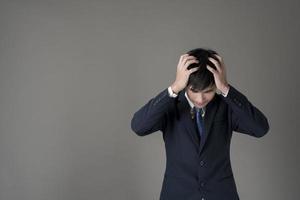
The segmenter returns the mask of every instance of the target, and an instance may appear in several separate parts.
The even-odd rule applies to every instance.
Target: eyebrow
[[[213,91],[213,88],[209,89],[202,92],[208,92]],[[199,90],[196,90],[192,88],[190,89],[195,92],[199,92]]]

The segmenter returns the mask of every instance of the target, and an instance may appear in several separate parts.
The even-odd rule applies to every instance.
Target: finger
[[[182,59],[189,55],[190,54],[185,53],[187,54],[182,54],[180,57],[180,61],[184,60]]]
[[[191,55],[186,55],[188,56],[183,56],[183,60],[190,59],[198,59],[196,57]]]
[[[218,72],[217,71],[208,65],[207,64],[207,69],[214,74]]]
[[[216,54],[215,56],[218,58],[219,62],[220,66],[219,64],[221,70],[224,71],[225,71],[224,59],[220,56]]]
[[[214,59],[210,57],[209,60],[213,63],[217,70],[218,71],[222,72],[221,71],[221,68],[219,62]]]
[[[186,62],[183,66],[184,69],[187,69],[189,65],[194,64],[192,63],[197,63],[200,61],[194,60],[190,60]]]
[[[198,70],[199,70],[200,67],[196,67],[189,70],[189,72],[190,74]]]
[[[188,54],[183,54],[182,56],[181,54],[179,61],[178,68],[182,68],[185,62],[185,58],[190,55]]]
[[[191,55],[186,55],[188,56],[184,56],[182,60],[182,61],[184,65],[186,61],[192,59],[198,60],[197,59],[196,57]]]
[[[184,57],[188,55],[189,54],[182,54],[179,59],[179,63],[181,63]]]
[[[214,54],[218,59],[220,62],[220,64],[223,60],[222,57],[217,54]]]
[[[200,62],[196,59],[198,58],[196,58],[192,56],[193,57],[188,57],[184,58],[183,63],[184,66],[188,61],[195,61]]]
[[[218,61],[220,67],[223,68],[223,60],[221,56],[217,54],[213,54],[211,57]]]

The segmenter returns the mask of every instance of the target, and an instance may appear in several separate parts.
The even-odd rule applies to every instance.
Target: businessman
[[[190,51],[180,57],[177,67],[176,79],[170,86],[151,99],[134,114],[130,124],[132,129],[138,136],[144,136],[157,131],[161,131],[165,145],[166,153],[166,167],[162,187],[160,194],[160,200],[238,200],[239,198],[232,170],[230,158],[230,144],[233,131],[245,134],[259,138],[265,135],[269,129],[268,121],[264,114],[249,101],[246,96],[241,93],[227,81],[224,61],[221,56],[211,49],[198,48]]]

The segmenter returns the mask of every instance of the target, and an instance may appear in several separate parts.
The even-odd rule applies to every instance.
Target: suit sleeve
[[[249,101],[246,96],[245,96],[235,88],[231,85],[230,84],[230,88],[226,98],[222,96],[222,97],[229,106],[231,111],[232,123],[232,127],[234,131],[247,134],[256,137],[261,137],[265,135],[269,130],[269,124],[267,119],[264,114]]]
[[[168,91],[167,87],[155,97],[151,99],[143,106],[137,111],[134,114],[132,119],[131,120],[131,128],[136,134],[140,136],[144,136],[157,131],[159,130],[163,131],[166,125],[166,114],[167,112],[171,107],[174,103],[176,98],[170,97]]]

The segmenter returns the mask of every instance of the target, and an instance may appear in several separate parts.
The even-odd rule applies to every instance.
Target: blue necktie
[[[201,139],[204,135],[204,121],[202,117],[203,111],[203,109],[201,108],[196,108],[195,106],[196,114],[196,119],[198,131],[200,135],[200,137]]]

